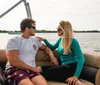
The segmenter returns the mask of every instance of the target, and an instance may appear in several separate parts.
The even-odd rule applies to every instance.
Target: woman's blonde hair
[[[59,24],[60,28],[61,26],[64,31],[62,39],[62,45],[64,49],[64,54],[67,54],[71,52],[71,50],[70,46],[72,42],[73,32],[72,26],[70,22],[68,21],[61,21]]]

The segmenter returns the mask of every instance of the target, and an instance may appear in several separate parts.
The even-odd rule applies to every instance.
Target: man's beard
[[[35,34],[30,34],[30,36],[35,36]]]

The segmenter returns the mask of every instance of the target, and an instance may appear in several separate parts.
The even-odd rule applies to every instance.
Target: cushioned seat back
[[[48,66],[55,65],[51,62],[50,58],[46,53],[46,52],[39,50],[38,51],[36,57],[36,65],[39,66]],[[57,57],[58,59],[59,56],[57,52],[57,51],[52,52],[54,53],[55,57]]]
[[[4,70],[5,69],[5,65],[7,61],[6,55],[5,51],[6,53],[5,49],[0,49],[0,67]]]
[[[0,62],[6,62],[7,60],[6,55],[5,51],[6,53],[5,49],[0,49]]]
[[[100,68],[100,53],[95,52],[91,52],[85,53],[87,52],[84,53],[85,59],[85,65],[95,67]]]

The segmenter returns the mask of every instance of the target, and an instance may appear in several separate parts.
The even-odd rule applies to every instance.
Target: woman
[[[48,69],[48,71],[44,71],[43,75],[48,79],[54,80],[67,82],[70,85],[85,85],[77,79],[79,78],[79,77],[83,67],[84,63],[85,60],[81,50],[80,46],[78,42],[73,36],[73,32],[71,23],[68,21],[61,21],[58,26],[57,30],[58,32],[58,36],[60,36],[60,37],[54,45],[50,44],[46,39],[39,37],[38,36],[39,40],[44,41],[47,46],[52,50],[56,50],[54,49],[58,48],[57,50],[60,56],[61,64],[61,65],[53,67]]]

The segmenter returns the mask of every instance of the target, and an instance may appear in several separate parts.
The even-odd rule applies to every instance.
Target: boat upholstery
[[[86,85],[100,85],[100,53],[92,52],[83,52],[85,59],[85,66],[91,67],[91,68],[96,70],[97,71],[95,76],[95,80],[94,83],[90,82],[92,81],[88,79],[86,81],[84,78],[79,80],[81,81]],[[39,50],[36,56],[36,65],[39,66],[49,66],[53,65],[51,61],[50,60],[49,56],[43,51]],[[5,52],[6,52],[5,49],[0,49],[0,65],[2,68],[3,70],[4,68],[4,67],[6,63],[7,60]],[[60,82],[52,81],[47,81],[48,83],[48,85],[66,85],[68,84]],[[58,59],[59,56],[57,52],[58,51],[54,51],[55,58],[56,56]],[[92,70],[90,70],[86,69],[86,72],[87,70],[89,74],[89,71],[91,73],[93,73]],[[89,75],[86,73],[85,72],[84,76],[87,75]],[[87,79],[87,76],[86,77]]]

